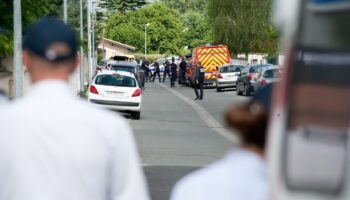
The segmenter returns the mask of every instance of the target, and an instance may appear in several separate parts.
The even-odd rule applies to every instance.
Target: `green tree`
[[[183,39],[183,25],[177,12],[167,7],[162,3],[154,3],[135,11],[124,13],[126,14],[116,13],[110,17],[106,26],[106,34],[108,38],[134,46],[141,52],[144,50],[144,32],[145,24],[150,23],[150,25],[147,29],[147,36],[148,49],[150,52],[161,53],[180,53],[184,46]]]
[[[147,4],[146,0],[102,0],[99,6],[106,9],[110,12],[115,12],[124,13],[128,11],[131,11],[136,10],[146,5]]]
[[[208,18],[212,28],[215,42],[229,45],[231,52],[239,53],[240,52],[269,52],[267,53],[275,52],[277,48],[277,39],[278,35],[277,32],[271,24],[269,20],[269,16],[271,4],[271,0],[252,0],[248,1],[236,0],[208,0]]]
[[[62,0],[22,0],[22,21],[23,31],[25,31],[29,24],[36,20],[40,17],[45,16],[58,16],[61,11],[62,6],[63,2]],[[2,58],[11,55],[13,51],[13,1],[0,1],[0,8],[1,12],[0,19],[0,28],[6,30],[5,33],[0,33],[0,58]]]
[[[212,31],[209,25],[207,18],[206,8],[207,0],[160,0],[165,3],[169,9],[173,9],[177,11],[180,15],[181,21],[183,21],[184,29],[183,40],[186,47],[191,50],[192,48],[203,45],[208,43],[212,43],[213,39],[212,38]]]

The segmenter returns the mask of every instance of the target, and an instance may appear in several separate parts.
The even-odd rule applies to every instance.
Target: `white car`
[[[226,64],[221,66],[219,71],[216,77],[216,86],[217,92],[221,92],[222,89],[227,88],[235,88],[237,79],[240,73],[244,67],[240,65]]]
[[[134,119],[140,119],[142,99],[142,93],[137,81],[133,73],[121,71],[102,71],[96,75],[91,84],[89,88],[88,97],[89,102],[100,105],[104,107],[122,112],[131,114]]]

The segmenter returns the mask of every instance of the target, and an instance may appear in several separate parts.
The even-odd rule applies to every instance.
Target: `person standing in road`
[[[268,179],[266,162],[265,158],[266,138],[267,127],[270,108],[272,86],[270,84],[256,93],[250,102],[244,105],[232,106],[226,113],[226,121],[228,125],[238,131],[241,142],[239,147],[232,148],[224,158],[185,177],[176,184],[171,196],[171,200],[264,200],[268,200]]]
[[[175,87],[175,83],[177,78],[177,65],[175,64],[175,60],[176,59],[172,58],[172,62],[170,67],[171,71],[171,87]]]
[[[49,200],[108,200],[148,200],[149,198],[132,131],[126,120],[117,114],[94,106],[76,97],[68,86],[68,77],[74,72],[79,62],[77,42],[73,28],[67,25],[61,20],[53,18],[44,18],[30,26],[24,39],[23,52],[23,61],[27,68],[33,84],[30,93],[25,97],[4,108],[0,113],[0,200],[44,199]]]
[[[160,71],[160,67],[158,62],[155,62],[154,65],[155,72],[153,76],[153,83],[154,81],[156,76],[158,75],[159,81],[160,82],[161,82]]]
[[[198,66],[198,67],[195,72],[195,78],[194,89],[196,97],[195,100],[202,100],[203,98],[203,86],[205,74],[205,71],[203,67],[199,61]],[[197,91],[200,90],[199,92]]]
[[[167,59],[164,64],[164,71],[163,78],[163,82],[165,82],[166,76],[170,77],[168,78],[171,79],[170,74],[170,63]]]
[[[183,85],[185,83],[186,79],[186,71],[187,63],[183,57],[182,60],[180,64],[179,65],[180,70],[179,74],[180,74],[179,76],[178,83]]]

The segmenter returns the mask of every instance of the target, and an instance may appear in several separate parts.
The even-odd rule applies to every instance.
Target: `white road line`
[[[158,84],[165,89],[184,101],[192,107],[199,115],[202,119],[207,125],[210,128],[215,132],[221,136],[229,140],[235,144],[238,144],[238,140],[239,141],[237,136],[221,126],[221,124],[214,119],[208,112],[207,110],[200,105],[196,103],[192,100],[188,98],[180,93],[162,84],[156,83]]]

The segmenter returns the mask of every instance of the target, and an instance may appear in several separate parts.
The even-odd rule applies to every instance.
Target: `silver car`
[[[216,86],[217,92],[221,92],[222,89],[227,88],[235,88],[236,86],[236,84],[237,78],[241,71],[244,67],[240,65],[237,65],[227,64],[221,66],[219,71],[216,77]]]
[[[270,65],[272,66],[268,66],[260,68],[258,74],[256,78],[257,79],[255,83],[254,84],[254,91],[256,91],[261,88],[271,83],[279,82],[280,79],[281,69],[280,67],[275,65]]]

